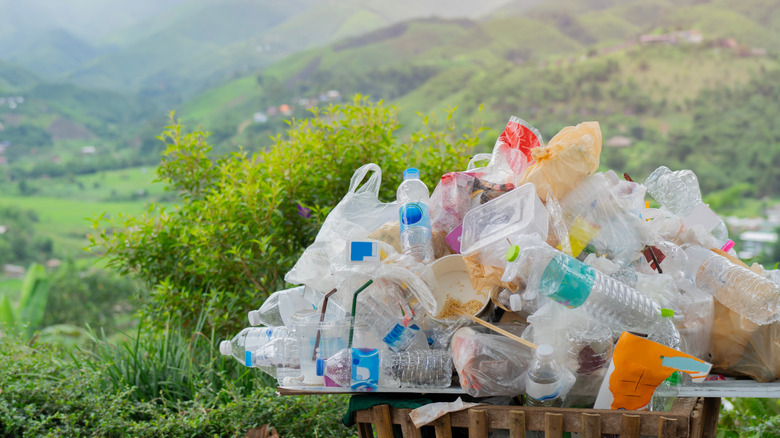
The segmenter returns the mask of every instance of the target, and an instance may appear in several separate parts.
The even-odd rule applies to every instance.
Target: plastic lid
[[[675,386],[680,385],[682,380],[679,372],[675,371],[666,379],[671,385]]]
[[[511,245],[508,249],[506,253],[506,260],[510,262],[511,262],[515,261],[518,257],[520,252],[519,246],[515,245]]]
[[[403,173],[403,178],[404,180],[411,179],[419,179],[420,175],[418,169],[414,168],[407,168]]]
[[[227,355],[225,356],[231,355],[232,351],[232,346],[230,341],[225,340],[221,342],[219,346],[219,350],[222,355]]]
[[[245,366],[247,367],[251,367],[252,365],[252,352],[250,351],[245,351]]]
[[[542,344],[537,347],[536,352],[536,356],[540,359],[547,360],[552,358],[554,353],[554,349],[551,345],[547,344]]]
[[[661,310],[661,316],[666,318],[670,318],[674,316],[675,312],[671,309],[663,308]]]
[[[253,310],[248,312],[248,319],[251,326],[258,326],[262,324],[259,313],[257,310]]]

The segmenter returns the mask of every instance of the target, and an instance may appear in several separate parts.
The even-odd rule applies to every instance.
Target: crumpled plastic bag
[[[455,332],[452,342],[453,363],[457,371],[461,387],[470,395],[474,397],[499,396],[508,396],[512,397],[522,394],[525,389],[525,375],[534,354],[532,350],[505,336],[478,332],[475,328],[465,327]]]
[[[446,414],[482,405],[484,403],[473,403],[463,402],[459,396],[454,402],[441,402],[428,404],[413,410],[409,414],[412,421],[417,428],[419,428],[432,422]]]
[[[331,273],[334,261],[340,261],[338,254],[345,250],[348,241],[365,239],[389,221],[398,220],[398,202],[384,203],[378,199],[382,172],[377,164],[369,163],[356,170],[351,180],[348,192],[327,216],[313,244],[307,248],[293,267],[285,276],[285,281],[292,284],[304,284],[320,291],[329,291],[338,285],[339,278]],[[361,182],[370,172],[371,174],[367,182],[361,186]]]
[[[563,129],[551,139],[547,146],[532,149],[531,156],[535,163],[528,167],[517,184],[534,183],[539,199],[546,200],[551,192],[559,201],[583,180],[588,175],[596,171],[599,165],[602,142],[600,127],[598,122],[583,122],[574,127],[570,126]]]

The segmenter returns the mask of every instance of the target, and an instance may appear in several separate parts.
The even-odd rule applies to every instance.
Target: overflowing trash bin
[[[483,168],[474,166],[442,175],[431,195],[416,168],[406,169],[395,200],[386,204],[378,199],[382,170],[373,162],[356,170],[347,193],[323,223],[320,233],[284,279],[297,287],[272,293],[259,309],[248,312],[250,326],[219,347],[222,353],[276,377],[281,387],[340,387],[345,392],[380,392],[406,388],[424,391],[458,387],[468,396],[497,398],[531,406],[668,411],[675,401],[675,386],[704,381],[711,372],[770,381],[780,375],[777,327],[780,316],[780,274],[757,265],[749,268],[737,259],[724,222],[704,203],[694,171],[657,168],[643,184],[612,171],[598,172],[602,132],[595,121],[564,128],[545,145],[539,132],[525,121],[512,116]]]

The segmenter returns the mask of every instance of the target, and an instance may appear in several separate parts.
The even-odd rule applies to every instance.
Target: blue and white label
[[[378,385],[379,375],[379,350],[370,348],[352,348],[352,368],[351,389],[357,391],[366,391],[371,392],[376,391]]]
[[[349,241],[347,250],[348,254],[348,261],[353,263],[370,262],[380,262],[381,260],[378,242],[374,241]]]
[[[428,206],[424,203],[418,202],[411,202],[401,206],[399,210],[400,224],[400,228],[401,232],[410,227],[417,226],[422,226],[430,229],[431,226],[430,221],[430,215]]]

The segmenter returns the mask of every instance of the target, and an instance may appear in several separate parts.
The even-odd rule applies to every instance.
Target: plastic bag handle
[[[489,160],[488,161],[492,159],[492,154],[488,153],[481,153],[473,156],[471,160],[469,162],[467,166],[467,172],[476,168],[475,163],[480,161],[487,160]]]
[[[374,163],[369,163],[362,166],[356,170],[351,179],[349,190],[349,193],[358,193],[369,192],[378,196],[381,183],[382,172],[380,167]],[[367,182],[361,186],[360,185],[367,174],[372,171],[374,172],[369,178]]]

